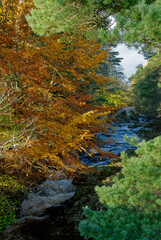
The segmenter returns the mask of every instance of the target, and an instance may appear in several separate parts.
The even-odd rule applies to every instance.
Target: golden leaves
[[[97,42],[88,41],[79,36],[73,36],[72,41],[67,43],[59,42],[56,40],[60,37],[56,35],[48,38],[44,37],[35,37],[31,32],[23,19],[28,7],[27,3],[31,1],[23,1],[23,5],[19,6],[19,1],[13,1],[5,0],[7,6],[3,6],[6,18],[8,18],[8,23],[0,23],[1,30],[5,28],[5,33],[0,36],[0,62],[2,65],[1,74],[17,74],[19,78],[19,92],[21,99],[13,104],[15,111],[20,122],[24,122],[25,134],[23,137],[24,141],[24,145],[20,144],[19,150],[14,151],[13,148],[7,156],[8,161],[7,168],[15,168],[17,172],[32,177],[37,177],[48,175],[54,167],[58,171],[63,171],[72,176],[80,171],[85,171],[86,167],[80,162],[78,152],[83,151],[87,152],[85,148],[90,147],[100,151],[96,144],[95,134],[103,129],[100,123],[101,116],[109,114],[112,110],[108,107],[100,107],[90,103],[93,96],[88,94],[92,82],[100,86],[110,80],[97,75],[96,70],[100,62],[105,61],[108,55],[108,50],[102,51],[101,47]],[[10,3],[14,4],[11,8]],[[23,18],[19,19],[20,15]],[[15,12],[17,8],[18,12]],[[15,13],[13,18],[13,12]]]

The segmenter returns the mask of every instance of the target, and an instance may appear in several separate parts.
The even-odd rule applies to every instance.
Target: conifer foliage
[[[96,36],[107,43],[116,43],[120,41],[128,42],[129,45],[135,44],[135,46],[145,47],[145,45],[153,49],[160,47],[160,43],[161,29],[160,31],[161,18],[160,14],[161,10],[161,5],[160,0],[120,0],[122,1],[114,0],[60,0],[34,0],[36,7],[30,11],[31,15],[26,15],[30,25],[34,30],[36,32],[41,35],[45,34],[48,35],[59,32],[71,33],[80,32],[85,28],[86,36],[95,38]],[[42,24],[38,24],[41,20]],[[115,22],[118,23],[114,25]]]
[[[84,171],[87,167],[80,163],[78,156],[78,151],[86,151],[87,147],[97,148],[97,151],[101,151],[95,146],[95,133],[102,129],[99,116],[106,115],[112,111],[111,107],[102,108],[89,103],[93,97],[86,94],[92,80],[100,87],[106,82],[111,80],[96,74],[96,69],[99,63],[108,57],[108,50],[102,51],[100,45],[95,41],[90,41],[84,40],[83,34],[72,38],[67,42],[58,41],[60,36],[59,34],[55,34],[50,37],[39,37],[32,32],[25,19],[25,15],[32,5],[32,1],[17,1],[5,0],[1,8],[1,13],[0,32],[4,31],[0,36],[0,50],[1,76],[6,76],[10,85],[15,81],[18,89],[17,100],[12,103],[13,115],[19,120],[19,128],[25,129],[23,136],[23,141],[14,149],[12,148],[8,151],[5,150],[6,156],[1,163],[1,167],[11,173],[33,177],[46,176],[51,176],[54,171],[64,171],[70,175],[77,174],[78,170]],[[112,121],[109,117],[108,122]]]
[[[130,89],[132,93],[133,103],[135,106],[138,112],[143,113],[149,116],[155,116],[159,115],[159,106],[161,102],[161,90],[160,86],[161,80],[161,57],[159,49],[156,54],[148,61],[147,65],[143,67],[139,67],[136,74],[132,75],[130,78],[131,83],[131,87]]]
[[[100,187],[96,187],[96,191],[99,197],[101,203],[105,205],[108,211],[92,211],[88,208],[83,209],[87,220],[83,220],[80,224],[80,232],[86,237],[92,237],[96,240],[116,240],[114,239],[123,240],[131,240],[135,239],[140,240],[146,239],[153,240],[160,240],[160,231],[161,227],[160,222],[161,213],[160,208],[161,203],[160,198],[161,189],[160,180],[161,152],[160,148],[161,142],[161,136],[147,142],[143,140],[136,151],[137,156],[129,158],[125,153],[122,153],[123,170],[122,171],[123,177],[119,179],[118,176],[114,178],[112,187],[106,186]]]

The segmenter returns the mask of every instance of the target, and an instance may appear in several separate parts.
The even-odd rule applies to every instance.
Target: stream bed
[[[14,223],[9,226],[0,237],[1,240],[83,240],[84,238],[80,236],[77,230],[80,219],[82,219],[82,207],[89,203],[90,208],[92,206],[93,210],[99,210],[100,204],[94,189],[95,185],[101,184],[100,179],[91,178],[87,180],[83,187],[80,183],[76,184],[76,193],[74,193],[75,189],[69,179],[66,181],[61,181],[61,189],[58,183],[58,188],[53,187],[53,181],[45,183],[41,186],[41,192],[36,192],[29,195],[28,198],[23,201],[22,206],[24,211],[22,216]],[[149,121],[145,118],[137,118],[137,119],[125,121],[118,121],[112,124],[113,129],[107,134],[102,132],[96,135],[102,141],[109,141],[110,143],[101,145],[101,150],[105,152],[110,152],[119,155],[123,151],[130,149],[133,151],[137,148],[129,144],[124,138],[125,135],[131,138],[137,136],[140,142],[144,137],[140,133],[143,129],[148,128]],[[100,156],[96,151],[92,157],[90,157],[86,154],[82,154],[80,157],[81,161],[89,166],[95,166],[108,165],[111,160],[103,156],[101,161]],[[61,201],[56,206],[52,206],[53,196],[55,202],[57,201],[55,193],[59,193],[59,199],[65,198]],[[34,207],[37,203],[37,212],[41,213],[41,205],[44,213],[38,215],[33,212]],[[29,203],[30,207],[30,211],[33,214],[28,214],[30,212],[25,208]],[[35,196],[39,196],[40,202],[36,202]],[[121,169],[110,169],[113,171],[119,172]],[[47,188],[42,190],[46,183]],[[67,198],[71,194],[71,199]],[[52,186],[52,190],[50,189],[50,185]],[[50,195],[46,193],[50,191]],[[27,214],[25,214],[26,210]]]
[[[121,123],[115,122],[112,126],[112,130],[109,131],[112,133],[108,134],[102,132],[97,134],[98,139],[103,142],[107,141],[107,144],[103,144],[100,148],[103,152],[109,152],[113,153],[119,156],[121,152],[126,151],[129,149],[131,149],[135,150],[136,148],[135,146],[131,145],[125,140],[125,135],[129,138],[137,137],[138,138],[138,142],[142,140],[143,138],[140,133],[138,132],[142,130],[142,124],[147,124],[148,122],[146,118],[138,118],[138,122],[136,123],[131,123],[127,122]],[[87,154],[83,154],[80,158],[82,162],[89,166],[100,165],[106,165],[110,163],[110,159],[108,158],[102,157],[100,161],[101,156],[96,152],[95,152],[93,157],[89,157]]]

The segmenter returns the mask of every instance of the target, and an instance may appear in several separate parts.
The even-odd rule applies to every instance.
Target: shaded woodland
[[[74,181],[81,182],[83,177],[97,172],[82,162],[80,156],[86,153],[90,158],[97,152],[100,157],[121,162],[120,175],[112,180],[113,185],[95,188],[101,203],[105,205],[106,210],[94,211],[87,208],[83,211],[87,219],[80,222],[79,230],[85,238],[91,237],[96,240],[119,239],[144,239],[148,240],[159,239],[160,195],[159,171],[161,163],[160,140],[161,96],[161,59],[160,55],[161,17],[161,4],[159,0],[136,0],[132,1],[102,0],[10,0],[2,0],[0,6],[0,146],[0,234],[18,217],[18,213],[23,197],[30,189],[46,179],[57,180],[70,177]],[[101,146],[103,142],[98,139],[97,134],[102,133],[110,135],[118,111],[125,107],[134,107],[137,115],[142,116],[153,121],[156,133],[151,136],[152,140],[135,145],[139,148],[132,158],[122,152],[121,157],[111,152],[102,151]],[[121,60],[114,48],[120,43],[124,43],[129,47],[134,47],[148,59],[146,66],[139,66],[136,73],[127,80],[121,66]],[[137,222],[133,219],[136,214]],[[110,220],[112,224],[108,226]]]

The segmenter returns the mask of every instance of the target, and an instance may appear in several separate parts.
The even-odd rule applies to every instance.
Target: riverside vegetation
[[[96,240],[109,239],[113,240],[117,239],[121,240],[122,239],[160,239],[160,233],[161,225],[160,220],[161,216],[160,207],[161,203],[160,198],[161,183],[160,182],[161,152],[161,136],[147,142],[144,140],[138,144],[138,148],[136,151],[136,156],[130,158],[124,153],[121,155],[123,167],[121,177],[117,177],[113,178],[113,183],[112,187],[106,186],[95,188],[101,203],[104,204],[107,209],[106,211],[91,211],[88,207],[84,208],[84,213],[88,220],[81,221],[79,228],[81,233],[86,237],[92,237]]]
[[[90,158],[97,151],[102,158],[119,158],[115,154],[108,152],[103,152],[100,147],[102,143],[96,138],[97,133],[103,132],[110,135],[111,127],[116,111],[124,106],[135,106],[138,113],[154,120],[157,124],[157,133],[150,136],[160,135],[159,128],[161,113],[160,107],[161,97],[160,69],[161,63],[160,55],[161,17],[161,4],[159,0],[136,0],[132,1],[102,0],[11,0],[2,0],[0,4],[0,109],[0,203],[0,233],[19,216],[19,207],[26,193],[39,183],[46,179],[55,179],[61,177],[68,177],[81,182],[81,176],[93,174],[94,170],[81,162],[79,156],[83,153],[89,154]],[[159,174],[161,162],[161,154],[160,150],[161,138],[159,136],[147,142],[143,141],[139,144],[134,156],[130,158],[123,152],[121,156],[123,167],[121,174],[112,180],[105,179],[104,184],[111,186],[95,187],[102,206],[97,209],[84,208],[86,218],[80,222],[79,229],[84,238],[91,237],[97,240],[120,239],[159,240],[160,192]],[[148,60],[147,66],[138,68],[137,73],[131,76],[129,83],[124,81],[119,59],[113,49],[118,43],[126,43],[129,47],[133,46],[139,49]],[[90,153],[88,149],[94,149]],[[114,175],[110,170],[110,176]]]

